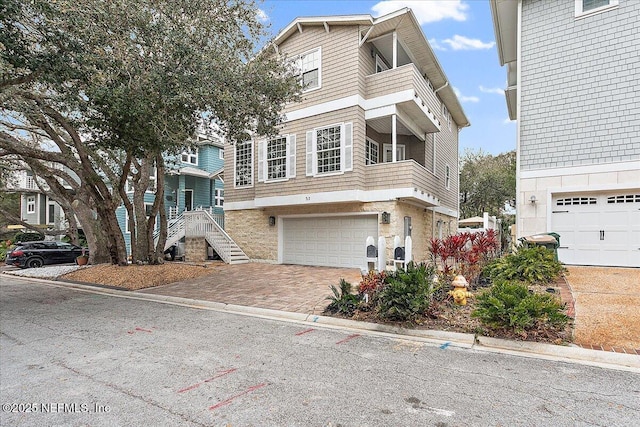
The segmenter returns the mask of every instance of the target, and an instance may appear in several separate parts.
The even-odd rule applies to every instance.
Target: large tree
[[[50,187],[71,187],[72,191],[58,191],[57,200],[74,208],[84,228],[94,260],[126,264],[125,244],[114,212],[123,201],[135,230],[134,259],[155,262],[160,258],[166,237],[166,220],[163,215],[163,179],[158,179],[156,199],[149,216],[145,215],[143,195],[148,187],[149,169],[156,167],[160,178],[164,167],[163,153],[180,151],[188,144],[199,122],[215,121],[230,139],[242,138],[248,132],[272,134],[279,122],[282,105],[296,97],[297,83],[283,61],[271,55],[257,54],[256,44],[265,33],[256,4],[250,0],[117,1],[87,0],[30,1],[4,0],[0,6],[0,155],[17,156],[46,176]],[[153,232],[156,214],[160,214],[160,240],[154,245]],[[129,179],[135,195],[130,199],[125,190]]]
[[[476,151],[466,150],[461,159],[460,184],[460,204],[461,218],[466,218],[474,216],[481,216],[484,212],[508,219],[508,211],[505,207],[515,208],[516,182],[516,155],[515,151],[500,154],[495,156],[485,153],[481,149]]]

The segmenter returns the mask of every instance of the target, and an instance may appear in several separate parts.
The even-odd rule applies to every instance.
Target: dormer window
[[[307,91],[320,88],[321,84],[321,48],[317,48],[315,49],[301,54],[295,61],[296,74],[303,91]]]

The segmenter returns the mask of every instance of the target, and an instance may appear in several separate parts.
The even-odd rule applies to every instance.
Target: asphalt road
[[[581,365],[426,344],[287,322],[282,322],[148,301],[87,293],[0,275],[0,426],[115,426],[180,426],[184,425],[281,426],[573,426],[577,425],[618,426],[637,426],[640,415],[640,374]]]

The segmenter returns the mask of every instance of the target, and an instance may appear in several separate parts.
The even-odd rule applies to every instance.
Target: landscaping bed
[[[64,280],[104,285],[132,290],[136,290],[168,284],[207,275],[213,274],[215,269],[212,264],[165,263],[158,265],[136,265],[122,266],[107,264],[99,264],[86,268],[82,268],[59,277]]]

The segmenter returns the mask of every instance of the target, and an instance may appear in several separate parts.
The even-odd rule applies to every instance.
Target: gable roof
[[[462,128],[470,125],[461,105],[451,85],[413,12],[410,8],[404,8],[380,17],[374,18],[370,15],[349,15],[333,16],[299,17],[294,20],[281,31],[272,42],[276,47],[280,45],[296,32],[302,32],[306,26],[323,26],[328,33],[332,26],[360,25],[360,36],[363,43],[394,31],[398,33],[398,39],[407,46],[413,57],[414,64],[432,83],[439,96],[446,106],[455,122]]]

